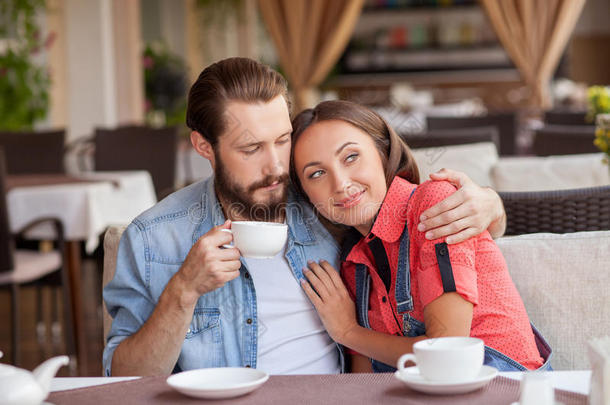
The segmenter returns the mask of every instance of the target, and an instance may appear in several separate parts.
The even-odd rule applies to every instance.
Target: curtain
[[[519,71],[522,78],[531,91],[531,102],[533,106],[544,108],[550,107],[551,101],[548,88],[552,76],[582,10],[585,0],[480,0],[500,41],[511,59]]]
[[[325,78],[336,63],[347,44],[360,14],[364,0],[259,0],[259,8],[275,45],[283,71],[292,88],[294,96],[294,112],[298,113],[304,108],[311,107],[311,93]]]

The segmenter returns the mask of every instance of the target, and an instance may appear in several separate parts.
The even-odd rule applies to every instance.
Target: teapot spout
[[[32,373],[39,384],[43,393],[48,394],[50,387],[51,381],[56,374],[59,368],[68,364],[69,362],[69,357],[64,355],[65,356],[58,356],[47,360],[34,369]]]

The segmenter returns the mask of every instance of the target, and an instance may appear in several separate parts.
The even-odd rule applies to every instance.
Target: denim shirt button
[[[246,321],[247,324],[252,324],[252,319],[250,318],[249,317]]]
[[[187,330],[187,334],[190,334],[191,333],[191,329],[190,328]]]
[[[250,276],[248,272],[247,271],[244,275],[245,278],[248,279],[250,278]]]
[[[251,368],[251,365],[245,365],[246,368]]]

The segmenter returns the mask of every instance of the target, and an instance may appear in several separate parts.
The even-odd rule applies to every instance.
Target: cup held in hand
[[[413,345],[413,354],[409,353],[401,356],[397,363],[397,367],[402,373],[405,368],[405,362],[410,361],[416,363],[420,373],[426,380],[449,383],[470,381],[479,375],[484,361],[484,343],[481,339],[468,337],[443,337],[419,341]]]
[[[236,221],[231,223],[231,229],[220,229],[223,231],[228,232],[233,234],[233,244],[222,245],[226,248],[237,248],[243,257],[252,258],[272,258],[280,252],[286,243],[288,226],[286,224],[269,222],[249,221]]]
[[[233,248],[235,247],[234,244],[230,243],[232,244],[223,244],[222,247],[225,248]],[[233,236],[233,232],[229,229],[224,228],[220,230],[223,232],[226,232],[232,234]]]

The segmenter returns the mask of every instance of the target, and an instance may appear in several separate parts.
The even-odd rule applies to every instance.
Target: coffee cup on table
[[[404,354],[397,362],[397,367],[401,373],[405,371],[405,362],[410,361],[416,364],[422,377],[431,381],[447,383],[454,383],[470,381],[478,376],[482,367],[484,359],[484,343],[481,339],[469,337],[442,337],[423,340],[415,343],[413,347],[413,353]]]
[[[223,247],[228,248],[236,247],[244,258],[272,258],[280,252],[286,243],[287,235],[287,225],[282,223],[265,222],[255,221],[236,221],[231,223],[231,229],[222,229],[223,232],[233,233],[233,245],[223,245]]]

